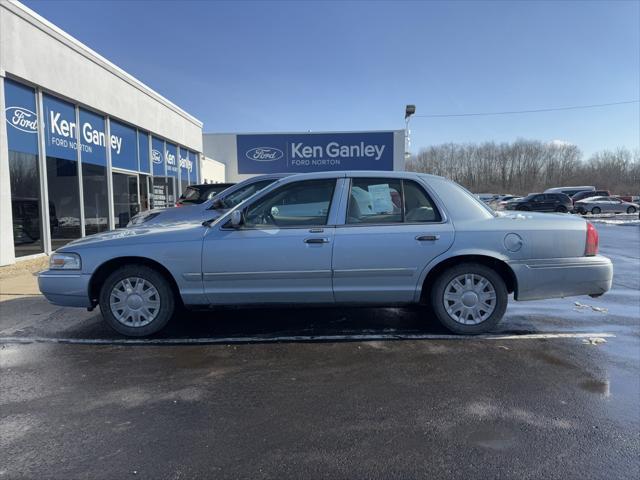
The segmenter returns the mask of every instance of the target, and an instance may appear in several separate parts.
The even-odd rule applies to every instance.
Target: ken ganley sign
[[[271,134],[237,135],[237,147],[238,173],[243,174],[286,172],[305,172],[335,170],[393,170],[393,131],[383,132],[312,133],[304,134]]]

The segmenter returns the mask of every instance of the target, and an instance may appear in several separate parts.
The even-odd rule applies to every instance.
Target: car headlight
[[[81,259],[79,255],[74,253],[53,253],[50,258],[50,269],[56,269],[77,270],[81,270]]]
[[[159,212],[155,212],[157,213],[153,213],[145,215],[135,215],[127,225],[128,226],[133,226],[142,224],[156,217],[161,213]]]

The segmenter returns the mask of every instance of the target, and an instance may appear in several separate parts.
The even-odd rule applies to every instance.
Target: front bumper
[[[39,289],[48,301],[56,305],[74,307],[90,307],[91,303],[88,292],[89,288],[90,275],[70,271],[66,272],[48,270],[38,273],[38,279]]]
[[[599,255],[587,257],[565,258],[513,261],[508,263],[516,275],[517,287],[515,294],[515,300],[533,300],[582,295],[600,295],[611,289],[613,274],[613,266],[609,259]]]

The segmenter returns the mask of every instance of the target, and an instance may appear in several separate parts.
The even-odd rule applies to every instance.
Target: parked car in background
[[[215,184],[205,184],[189,185],[181,195],[176,203],[177,207],[188,205],[194,205],[203,203],[212,198],[219,193],[236,184],[233,183],[217,183]]]
[[[201,222],[219,216],[272,183],[286,176],[288,174],[270,174],[253,177],[236,184],[219,193],[212,198],[200,204],[162,209],[152,209],[134,216],[128,224],[126,228],[154,225],[171,225],[177,223]]]
[[[508,202],[505,206],[506,210],[534,211],[545,212],[559,212],[564,213],[572,211],[573,207],[572,201],[566,194],[560,193],[534,193],[519,199]]]
[[[561,193],[567,195],[571,197],[577,193],[585,191],[589,191],[593,192],[597,189],[593,186],[568,186],[566,187],[556,187],[547,189],[542,193]]]
[[[610,196],[610,192],[607,190],[597,190],[593,191],[585,191],[579,192],[572,196],[571,199],[574,204],[578,201],[593,197],[606,197]]]
[[[497,214],[460,186],[441,177],[410,172],[357,171],[298,174],[281,179],[221,216],[206,222],[163,228],[137,228],[106,232],[70,242],[51,256],[50,269],[38,275],[40,290],[53,304],[89,308],[99,305],[104,320],[123,335],[147,336],[165,327],[177,305],[201,309],[216,305],[377,305],[430,304],[437,319],[454,333],[475,334],[490,331],[501,321],[511,292],[518,301],[577,295],[600,296],[611,288],[613,270],[611,260],[598,255],[598,235],[593,225],[578,216]]]
[[[508,202],[516,200],[522,198],[522,197],[514,195],[500,195],[498,199],[494,200],[490,205],[493,208],[497,210],[503,210]]]
[[[587,213],[597,214],[604,213],[625,213],[632,214],[639,210],[640,208],[638,204],[624,201],[619,198],[610,196],[600,196],[598,197],[594,197],[575,202],[574,207],[576,213],[584,214]]]
[[[476,194],[476,197],[486,204],[490,204],[493,201],[498,198],[499,195],[495,194],[487,193],[484,193],[480,194]]]

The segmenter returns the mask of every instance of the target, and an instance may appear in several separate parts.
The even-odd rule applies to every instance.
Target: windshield
[[[253,183],[240,188],[232,193],[219,200],[221,205],[217,208],[226,209],[230,209],[241,203],[243,201],[277,180],[275,179],[271,179]],[[216,209],[215,204],[212,208]]]

